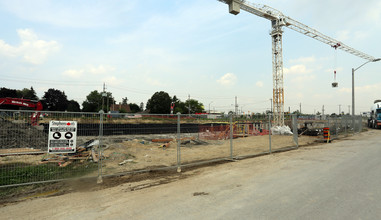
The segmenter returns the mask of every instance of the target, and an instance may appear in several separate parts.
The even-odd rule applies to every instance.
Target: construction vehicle
[[[17,98],[13,98],[8,97],[4,98],[0,98],[0,106],[3,105],[8,105],[24,107],[35,110],[37,111],[31,115],[31,125],[35,126],[36,125],[38,124],[38,120],[40,115],[40,112],[43,108],[43,106],[41,102],[39,101],[27,99]]]
[[[371,108],[370,118],[368,120],[368,127],[371,128],[381,128],[381,100],[376,100],[375,99],[374,104]]]

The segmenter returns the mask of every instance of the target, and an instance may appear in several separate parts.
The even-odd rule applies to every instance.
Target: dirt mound
[[[48,135],[41,130],[40,130],[38,126],[32,126],[23,122],[11,121],[6,120],[2,120],[0,123],[0,149],[17,148],[30,148],[46,150],[47,148]]]

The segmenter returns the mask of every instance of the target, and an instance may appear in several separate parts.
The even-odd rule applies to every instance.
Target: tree
[[[185,103],[181,102],[180,99],[177,98],[176,95],[172,98],[172,102],[174,105],[174,109],[173,113],[179,113],[184,114],[188,112],[187,108],[185,108]]]
[[[104,92],[98,92],[97,90],[93,90],[87,97],[86,95],[86,100],[82,103],[83,109],[81,109],[85,112],[97,112],[101,110],[103,104],[103,110],[104,112],[108,112],[112,103],[113,105],[115,102],[114,98],[112,97],[112,93],[107,91],[103,97],[102,94]]]
[[[142,111],[138,105],[134,103],[130,103],[129,106],[132,114],[133,113],[134,113]]]
[[[300,115],[300,114],[299,110],[297,110],[292,113],[293,114]]]
[[[19,97],[17,95],[17,90],[13,89],[9,89],[7,88],[4,87],[0,88],[0,97],[4,98],[7,97],[15,98]]]
[[[97,112],[101,109],[102,105],[102,97],[101,92],[100,94],[97,90],[93,90],[95,91],[90,92],[90,94],[86,96],[86,100],[82,103],[82,107],[83,105],[82,111],[87,112]]]
[[[204,108],[203,104],[194,99],[190,99],[185,102],[185,103],[183,102],[175,96],[172,99],[172,104],[173,102],[175,106],[174,109],[174,113],[188,114],[189,113],[193,114],[195,113],[199,113],[203,112]],[[190,106],[190,110],[189,112],[189,108]]]
[[[38,100],[38,98],[34,89],[33,88],[32,86],[30,89],[25,88],[21,90],[17,90],[18,96],[20,98],[35,100]]]
[[[68,102],[67,111],[72,112],[80,112],[80,106],[78,102],[74,100],[71,100]]]
[[[170,107],[172,100],[168,93],[167,93],[163,91],[159,91],[161,92],[157,92],[154,94],[152,96],[147,102],[146,108],[148,109],[150,113],[163,114],[169,114],[170,112]]]
[[[44,99],[48,110],[51,111],[63,111],[67,110],[68,102],[67,97],[64,92],[54,89],[50,88],[44,95],[43,98]]]
[[[124,98],[122,98],[122,105],[127,105],[128,103],[127,104],[128,98],[126,97]]]
[[[203,104],[194,99],[188,99],[185,103],[185,107],[188,108],[188,112],[190,107],[190,112],[191,114],[198,113],[202,113],[204,111],[204,107]]]

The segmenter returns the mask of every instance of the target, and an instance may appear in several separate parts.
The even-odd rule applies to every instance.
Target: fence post
[[[298,148],[298,126],[297,119],[296,115],[292,115],[292,120],[293,134],[293,138],[297,148]]]
[[[233,159],[233,121],[232,123],[233,114],[231,113],[229,113],[229,117],[230,131],[230,136],[229,134],[230,142],[230,158]]]
[[[180,136],[180,117],[181,113],[179,111],[177,114],[177,172],[181,172],[181,151],[180,147],[181,143]]]
[[[269,153],[271,154],[272,153],[271,150],[271,113],[269,113],[269,124],[268,122],[269,129],[268,127],[269,131],[268,129],[269,133]]]
[[[347,123],[348,125],[348,117],[346,117],[344,118],[345,126],[345,136],[348,136],[347,127],[348,127]]]
[[[99,137],[98,154],[99,159],[98,168],[98,174],[97,183],[101,183],[103,182],[102,175],[102,150],[103,128],[103,123],[104,111],[102,110],[99,111],[100,118],[99,129]]]

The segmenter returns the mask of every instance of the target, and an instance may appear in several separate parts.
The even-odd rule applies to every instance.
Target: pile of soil
[[[47,148],[48,135],[41,130],[39,126],[32,126],[23,122],[4,120],[2,120],[0,124],[0,149],[19,148],[32,148],[37,149],[46,150]]]

